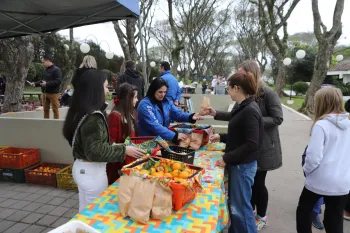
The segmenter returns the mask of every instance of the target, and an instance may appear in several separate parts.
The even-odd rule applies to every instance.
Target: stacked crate
[[[31,166],[40,162],[40,154],[39,149],[35,148],[28,148],[8,147],[0,148],[0,181],[7,181],[19,183],[25,183],[25,170]]]

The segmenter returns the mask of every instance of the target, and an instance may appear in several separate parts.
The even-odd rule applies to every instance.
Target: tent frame
[[[48,14],[38,14],[34,13],[22,12],[4,11],[0,10],[0,14],[5,16],[11,20],[17,23],[18,23],[18,25],[12,28],[7,30],[3,29],[0,28],[0,36],[4,34],[9,32],[14,33],[18,33],[26,35],[30,35],[35,34],[44,35],[44,33],[39,31],[36,29],[27,25],[31,23],[41,19],[46,16],[48,16]],[[114,4],[100,11],[90,15],[86,16],[67,25],[58,29],[52,31],[50,31],[54,33],[61,30],[73,27],[77,24],[83,21],[99,15],[105,12],[121,6],[120,2],[119,4]],[[38,17],[34,18],[25,23],[22,22],[9,15],[9,13],[12,13],[26,15],[38,15]],[[21,27],[25,27],[31,30],[33,32],[25,32],[17,30],[16,29]],[[73,15],[51,14],[51,15],[67,17],[79,17],[81,16]]]

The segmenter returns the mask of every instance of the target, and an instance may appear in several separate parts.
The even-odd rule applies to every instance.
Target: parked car
[[[321,88],[330,88],[335,87],[333,85],[329,84],[323,84],[322,83]]]

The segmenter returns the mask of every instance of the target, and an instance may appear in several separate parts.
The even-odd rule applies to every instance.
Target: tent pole
[[[141,50],[142,66],[142,70],[143,76],[145,83],[145,88],[144,86],[145,92],[143,93],[147,93],[148,87],[147,69],[146,65],[144,48],[143,41],[142,24],[142,12],[139,16],[138,22],[139,36],[140,39],[139,40],[141,44]]]

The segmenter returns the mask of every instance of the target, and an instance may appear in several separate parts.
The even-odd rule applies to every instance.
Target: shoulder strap
[[[79,122],[75,130],[72,140],[72,149],[74,149],[75,140],[79,130],[81,126],[84,121],[89,115],[89,114],[88,114],[84,116],[83,116],[81,120]],[[105,125],[108,131],[108,125],[104,115],[101,111],[94,111],[94,112],[90,114],[91,115],[94,114],[98,114],[102,115],[102,116],[104,120]],[[108,134],[108,141],[110,140],[109,137],[109,131]]]

